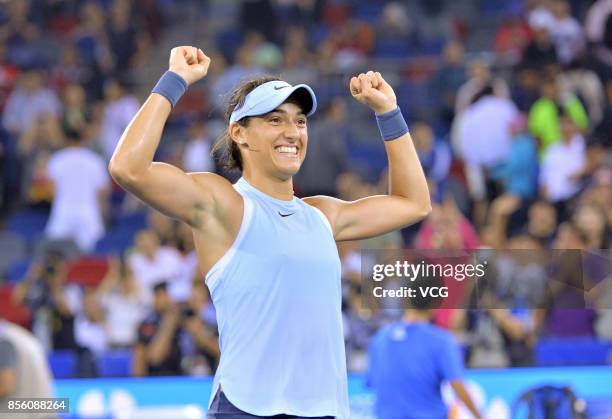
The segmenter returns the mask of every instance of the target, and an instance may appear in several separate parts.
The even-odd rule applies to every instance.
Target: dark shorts
[[[207,416],[208,419],[236,419],[259,418],[290,419],[333,419],[333,416],[326,416],[314,418],[309,418],[297,416],[282,414],[271,416],[258,416],[243,411],[234,406],[226,397],[222,391],[218,391],[213,400]]]

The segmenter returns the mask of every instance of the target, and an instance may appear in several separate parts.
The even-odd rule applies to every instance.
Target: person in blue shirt
[[[511,124],[510,130],[513,137],[507,159],[491,169],[491,178],[501,183],[504,192],[491,203],[489,222],[493,232],[502,243],[509,232],[514,233],[521,228],[527,221],[528,206],[538,197],[538,178],[539,170],[538,149],[536,143],[527,130],[527,121],[525,115],[518,115]]]
[[[389,193],[349,202],[326,196],[317,196],[300,199],[293,194],[293,178],[304,162],[309,141],[322,141],[326,138],[309,140],[307,120],[316,110],[316,98],[311,88],[303,84],[293,86],[275,77],[260,77],[244,81],[233,91],[226,111],[227,129],[218,143],[228,166],[240,172],[243,176],[234,184],[214,173],[186,173],[173,165],[153,161],[165,124],[173,107],[190,85],[206,76],[210,61],[203,51],[192,46],[180,46],[171,51],[169,68],[124,132],[109,164],[110,173],[119,185],[161,212],[191,226],[201,274],[205,276],[216,311],[219,333],[220,359],[213,384],[207,417],[228,419],[283,415],[298,417],[349,417],[348,388],[341,308],[340,261],[335,241],[356,240],[379,235],[418,222],[432,210],[427,182],[392,88],[379,73],[370,71],[352,78],[348,87],[353,98],[373,110],[384,141],[389,164]]]
[[[416,297],[410,299],[410,308],[406,310],[401,321],[389,325],[379,331],[372,339],[369,350],[369,363],[367,375],[367,384],[373,388],[376,397],[375,414],[378,419],[447,419],[449,414],[448,408],[442,397],[441,386],[444,382],[448,382],[458,397],[477,419],[482,418],[463,383],[463,363],[461,349],[452,334],[430,322],[435,299],[428,297]],[[413,281],[415,287],[441,283],[432,279],[420,279]]]

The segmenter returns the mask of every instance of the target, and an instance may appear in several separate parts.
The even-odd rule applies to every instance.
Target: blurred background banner
[[[212,386],[212,378],[152,378],[148,379],[135,379],[57,380],[57,396],[70,398],[72,413],[90,417],[98,417],[114,414],[134,415],[128,417],[169,418],[196,418],[205,413]],[[509,419],[515,402],[523,393],[544,383],[572,387],[588,405],[590,418],[601,419],[612,417],[612,389],[609,385],[612,379],[612,367],[576,367],[570,368],[525,369],[515,370],[489,370],[471,371],[466,376],[469,390],[486,417],[498,419]],[[373,418],[373,395],[364,384],[362,375],[354,374],[349,379],[349,389],[352,418]],[[448,390],[444,388],[444,393],[452,412],[452,418],[469,418],[468,414]]]

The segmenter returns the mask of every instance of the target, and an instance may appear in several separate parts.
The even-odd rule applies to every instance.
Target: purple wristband
[[[388,141],[395,140],[410,131],[398,106],[396,109],[381,115],[376,115],[376,120],[382,137],[384,141]]]
[[[164,73],[155,86],[152,91],[152,93],[157,93],[169,100],[173,108],[175,107],[178,101],[186,91],[188,86],[186,81],[176,73],[168,70]]]

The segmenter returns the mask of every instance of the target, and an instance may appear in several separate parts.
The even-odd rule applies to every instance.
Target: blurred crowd
[[[39,209],[49,214],[41,241],[64,243],[37,254],[26,274],[13,288],[13,301],[32,310],[32,329],[48,350],[71,349],[79,353],[79,376],[95,376],[95,356],[111,349],[133,349],[133,375],[213,373],[219,356],[214,308],[197,261],[189,228],[146,208],[111,182],[106,166],[118,140],[155,81],[165,69],[169,44],[198,44],[213,60],[206,80],[193,86],[173,111],[156,158],[190,171],[216,171],[235,181],[237,174],[224,172],[209,152],[225,123],[222,114],[228,91],[242,78],[263,73],[278,74],[290,83],[310,83],[319,97],[320,110],[309,122],[309,154],[294,183],[298,195],[328,194],[350,201],[386,191],[386,157],[371,113],[348,96],[348,76],[375,67],[393,85],[427,176],[434,204],[432,216],[416,226],[361,242],[338,243],[343,266],[345,331],[350,370],[363,370],[369,338],[385,323],[398,317],[389,310],[382,313],[360,307],[362,249],[463,249],[518,250],[577,249],[609,256],[612,190],[612,0],[436,1],[255,0],[238,2],[158,0],[10,0],[0,5],[0,131],[1,207],[4,220],[25,209]],[[535,342],[543,336],[612,338],[612,289],[602,291],[589,309],[573,310],[502,308],[475,311],[441,310],[434,321],[458,333],[466,347],[468,366],[532,365]],[[106,256],[110,268],[101,283],[85,286],[67,281],[66,264],[75,254]],[[520,282],[523,298],[546,279],[547,271],[525,260],[514,260],[496,267],[509,284]],[[100,246],[118,233],[119,222],[135,215],[147,220],[120,250]],[[496,288],[488,298],[505,299],[504,291]]]

